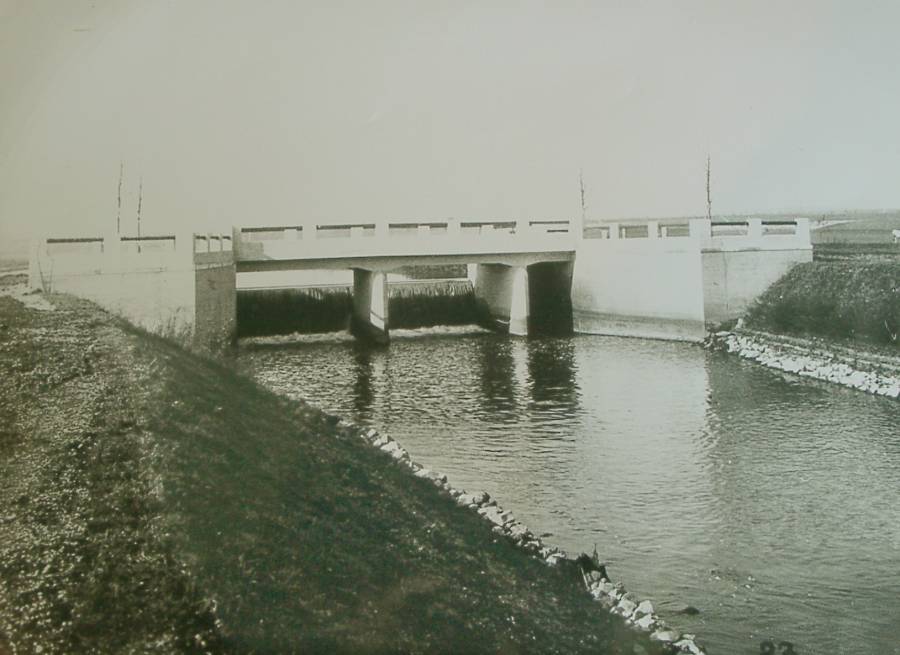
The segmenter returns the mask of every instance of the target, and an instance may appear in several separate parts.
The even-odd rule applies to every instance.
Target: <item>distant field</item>
[[[6,258],[0,257],[0,273],[27,268],[28,264],[27,259],[11,258]]]
[[[813,244],[892,244],[892,230],[900,228],[900,212],[890,212],[882,214],[865,215],[853,214],[826,216],[825,220],[840,220],[847,221],[841,223],[813,230],[811,234]]]

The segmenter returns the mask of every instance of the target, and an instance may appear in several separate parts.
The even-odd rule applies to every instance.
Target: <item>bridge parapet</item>
[[[249,262],[273,260],[309,260],[452,255],[495,253],[541,252],[545,250],[574,251],[576,238],[569,220],[405,220],[313,223],[298,225],[234,228],[234,241],[237,262]]]
[[[687,247],[686,238],[697,242],[702,251],[769,250],[804,250],[811,249],[809,221],[806,217],[789,220],[751,219],[724,221],[712,221],[705,219],[632,220],[591,225],[586,227],[584,238],[630,243],[640,248],[641,242],[660,240],[676,240],[667,242],[673,246],[678,242]]]
[[[811,250],[809,219],[773,220],[752,218],[743,220],[713,221],[702,219],[631,220],[588,225],[583,236],[586,242],[614,246],[618,249],[661,249],[665,250],[699,248],[701,252],[742,251]]]
[[[180,268],[206,264],[233,264],[232,234],[223,234],[183,232],[178,234],[133,236],[43,237],[36,239],[30,254],[30,270],[32,287],[39,288],[47,284],[49,280],[40,281],[42,270],[47,276],[52,269],[57,275],[65,273],[71,274],[152,270]]]

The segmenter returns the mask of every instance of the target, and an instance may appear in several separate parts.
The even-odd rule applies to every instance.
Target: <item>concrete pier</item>
[[[528,269],[524,266],[512,266],[501,264],[479,264],[477,268],[474,284],[475,295],[481,305],[492,327],[516,335],[523,336],[528,334],[529,298]]]
[[[386,345],[389,341],[388,316],[388,293],[387,276],[385,272],[360,269],[353,269],[353,306],[350,321],[350,332],[359,339]]]

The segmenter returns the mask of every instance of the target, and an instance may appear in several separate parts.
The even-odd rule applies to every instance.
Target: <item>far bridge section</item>
[[[626,221],[587,226],[577,251],[572,293],[575,332],[697,341],[704,339],[707,326],[740,317],[761,293],[796,264],[813,260],[808,218],[784,221],[771,221],[756,219],[717,221],[698,219]]]
[[[476,296],[493,325],[511,334],[523,335],[550,322],[548,314],[557,308],[549,299],[569,298],[578,232],[568,220],[475,221],[443,220],[439,221],[405,221],[318,223],[289,226],[235,228],[234,236],[237,273],[344,269],[353,271],[353,309],[350,328],[357,336],[380,342],[388,341],[388,273],[408,266],[468,264]],[[564,319],[570,330],[572,322]],[[567,303],[564,310],[571,315]]]

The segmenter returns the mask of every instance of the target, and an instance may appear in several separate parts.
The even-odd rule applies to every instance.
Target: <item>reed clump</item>
[[[259,290],[239,290],[237,297],[237,328],[239,337],[267,336],[297,333],[318,333],[339,331],[346,329],[352,308],[352,289],[347,286]],[[409,329],[442,325],[458,325],[473,324],[479,321],[478,308],[471,283],[467,280],[441,280],[426,283],[418,282],[390,284],[389,289],[389,313],[388,326],[392,329]]]

